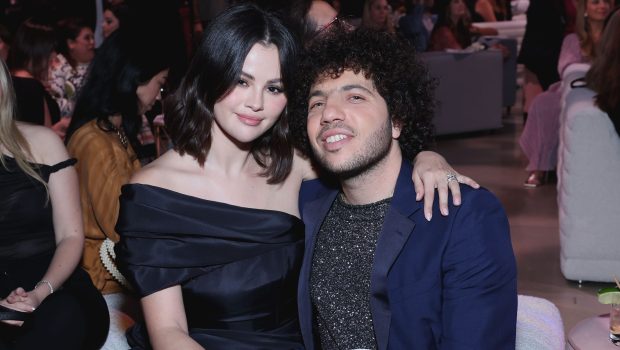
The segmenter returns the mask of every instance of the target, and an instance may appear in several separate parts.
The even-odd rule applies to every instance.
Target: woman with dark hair
[[[77,94],[81,86],[89,65],[95,54],[94,48],[95,44],[93,30],[83,20],[76,18],[69,18],[59,21],[57,28],[58,44],[58,52],[57,59],[50,72],[50,88],[52,95],[60,107],[61,115],[65,123],[65,128],[69,124]]]
[[[56,37],[52,27],[35,21],[31,18],[22,23],[15,34],[9,55],[8,64],[11,70],[17,101],[17,116],[18,120],[49,127],[56,125],[60,119],[60,111],[56,102],[47,91],[46,86],[48,87],[50,62],[54,61],[56,57]]]
[[[620,62],[617,57],[620,57],[620,7],[618,5],[606,20],[604,30],[598,46],[598,54],[592,63],[591,67],[586,76],[587,86],[596,93],[595,100],[596,105],[607,114],[610,118],[618,135],[620,136]]]
[[[135,326],[129,334],[129,343],[136,348],[179,349],[298,349],[303,347],[297,320],[296,291],[304,241],[298,201],[302,180],[317,178],[310,163],[294,152],[288,124],[287,93],[291,91],[298,47],[294,37],[275,16],[253,5],[245,4],[228,9],[211,22],[179,88],[165,103],[166,128],[175,147],[135,174],[122,191],[117,229],[121,238],[116,250],[119,267],[141,298],[146,324]],[[443,183],[437,182],[446,189],[445,172],[441,172]]]
[[[115,30],[117,30],[126,19],[128,15],[129,9],[127,5],[123,2],[115,4],[109,2],[105,2],[104,6],[102,30],[104,38],[108,38]]]
[[[465,4],[464,0],[439,0],[437,3],[438,20],[431,34],[429,46],[429,51],[439,51],[449,49],[461,50],[469,47],[477,36],[484,35],[497,35],[497,31],[492,28],[479,28],[472,25],[471,15]]]
[[[67,135],[68,149],[71,155],[78,159],[77,168],[80,181],[80,194],[83,211],[84,231],[86,236],[82,265],[90,275],[96,287],[106,295],[126,291],[122,278],[115,269],[112,261],[102,258],[106,248],[119,240],[115,228],[118,212],[118,198],[121,186],[127,182],[132,174],[141,167],[135,150],[139,147],[138,133],[142,123],[142,115],[151,108],[166,81],[171,60],[169,51],[152,43],[137,40],[132,33],[120,29],[103,43],[91,65],[88,77],[77,99],[75,109]]]
[[[77,177],[73,165],[76,160],[70,159],[60,139],[48,128],[15,121],[14,96],[10,77],[4,62],[0,61],[0,271],[0,349],[99,349],[107,334],[109,320],[105,302],[84,271],[78,266],[84,241],[79,202]]]

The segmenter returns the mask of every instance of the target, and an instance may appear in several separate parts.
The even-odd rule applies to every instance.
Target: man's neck
[[[370,204],[392,196],[400,171],[402,160],[402,155],[397,141],[393,141],[391,148],[387,156],[370,169],[354,177],[340,180],[343,193],[343,199],[346,203],[356,205]]]

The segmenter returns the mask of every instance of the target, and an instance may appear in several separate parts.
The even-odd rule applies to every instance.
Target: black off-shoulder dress
[[[205,200],[157,187],[139,184],[129,184],[122,188],[119,217],[116,229],[121,238],[116,247],[117,261],[120,269],[142,297],[174,285],[181,285],[190,336],[207,349],[303,349],[298,322],[296,300],[297,282],[302,259],[304,227],[301,219],[283,212],[246,208]],[[129,343],[136,349],[150,348],[145,325],[137,324],[128,334]]]

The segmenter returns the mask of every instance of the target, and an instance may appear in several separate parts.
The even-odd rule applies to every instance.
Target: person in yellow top
[[[76,167],[79,177],[80,191],[85,237],[85,244],[82,265],[89,274],[95,285],[103,294],[124,292],[123,279],[114,266],[112,250],[119,237],[114,228],[118,215],[119,197],[122,185],[127,183],[132,174],[141,167],[135,149],[139,143],[137,137],[141,124],[141,115],[148,111],[160,95],[160,90],[165,83],[172,60],[169,50],[133,38],[133,33],[119,30],[107,39],[100,49],[92,63],[90,74],[76,103],[74,114],[67,134],[68,150],[78,161]]]

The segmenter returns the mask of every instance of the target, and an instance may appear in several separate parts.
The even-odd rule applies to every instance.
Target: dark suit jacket
[[[461,187],[463,201],[460,207],[451,206],[449,217],[440,216],[436,197],[432,222],[425,221],[422,202],[416,202],[410,162],[403,160],[390,208],[387,214],[378,240],[371,277],[370,306],[378,349],[476,349],[515,349],[517,299],[516,286],[516,266],[510,238],[507,218],[498,200],[485,189],[474,190],[468,187]],[[337,194],[337,190],[326,190],[324,195],[306,204],[302,213],[306,227],[306,250],[300,280],[298,299],[301,328],[307,350],[318,347],[313,328],[312,306],[309,291],[311,264],[317,233]]]

